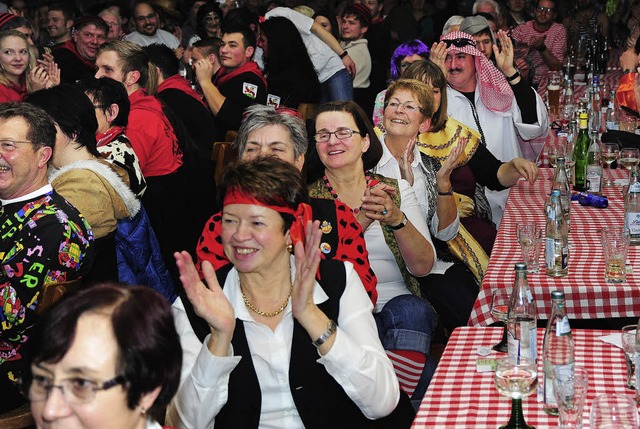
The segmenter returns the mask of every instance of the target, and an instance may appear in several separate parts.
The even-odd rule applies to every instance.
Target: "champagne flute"
[[[504,353],[508,352],[507,330],[508,310],[511,291],[507,289],[497,289],[492,292],[491,313],[494,319],[504,326],[503,335],[501,341],[497,344],[493,346],[493,350]]]
[[[622,148],[619,153],[618,163],[627,169],[631,171],[632,166],[639,164],[640,160],[640,151],[635,148]]]
[[[607,165],[609,171],[607,175],[606,179],[603,185],[605,187],[611,187],[615,185],[611,177],[611,166],[614,161],[618,158],[618,144],[614,143],[605,143],[602,148],[602,158]]]
[[[537,366],[534,361],[520,356],[519,363],[515,363],[508,358],[498,359],[496,370],[494,376],[494,383],[499,393],[512,399],[511,414],[509,422],[505,425],[501,426],[500,429],[536,429],[526,424],[523,414],[522,405],[522,398],[526,397],[535,392],[538,382]]]

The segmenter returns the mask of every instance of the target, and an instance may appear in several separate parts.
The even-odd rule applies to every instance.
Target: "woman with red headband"
[[[321,232],[318,220],[312,223],[306,188],[298,169],[272,156],[228,166],[219,189],[223,204],[221,240],[231,264],[215,272],[208,261],[203,262],[205,284],[201,281],[189,254],[184,252],[175,255],[188,301],[177,300],[173,307],[184,353],[180,389],[168,411],[169,424],[181,427],[251,428],[264,427],[318,428],[335,427],[409,427],[413,417],[412,405],[400,393],[398,380],[378,338],[370,301],[351,263],[320,259]]]

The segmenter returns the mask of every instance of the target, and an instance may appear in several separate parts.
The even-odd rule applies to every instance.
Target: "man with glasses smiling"
[[[507,162],[522,156],[521,145],[530,140],[547,135],[549,126],[548,114],[542,98],[522,78],[514,63],[514,52],[513,43],[504,31],[500,30],[497,35],[501,48],[493,47],[497,68],[475,47],[475,41],[469,34],[458,31],[450,33],[440,38],[447,46],[445,65],[448,84],[447,93],[448,104],[447,115],[480,132],[482,144],[500,161]],[[491,206],[493,222],[499,226],[508,195],[508,189],[501,191],[485,190],[485,194]]]
[[[0,224],[0,329],[0,391],[3,399],[0,403],[0,413],[15,408],[24,402],[16,386],[12,383],[22,370],[25,343],[29,337],[29,328],[37,321],[36,309],[42,288],[45,284],[58,283],[78,279],[88,273],[93,263],[93,234],[89,225],[75,207],[54,191],[47,179],[48,162],[52,154],[56,136],[56,129],[50,116],[41,109],[26,103],[16,104],[4,103],[0,105]]]
[[[170,33],[159,28],[159,19],[158,14],[151,4],[144,2],[140,2],[135,5],[133,16],[136,28],[133,32],[124,36],[124,40],[133,42],[141,46],[147,46],[156,43],[165,45],[174,50],[178,48],[180,43],[177,38]]]
[[[566,52],[567,34],[565,27],[561,24],[555,22],[556,14],[556,5],[554,0],[539,0],[534,10],[534,18],[514,28],[511,35],[515,42],[529,48],[525,50],[526,56],[522,59],[526,59],[531,63],[534,72],[532,81],[534,86],[539,85],[541,79],[547,75],[550,70],[561,70]]]

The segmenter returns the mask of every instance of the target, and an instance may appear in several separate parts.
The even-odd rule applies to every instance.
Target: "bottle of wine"
[[[580,119],[579,124],[580,129],[578,135],[577,140],[574,146],[575,171],[574,176],[574,189],[577,191],[585,191],[585,178],[588,148],[590,144],[590,139],[589,137],[587,116],[586,112],[581,112],[579,119]]]
[[[608,104],[606,115],[606,126],[607,130],[619,130],[620,126],[620,120],[619,111],[615,97],[616,93],[614,89],[611,92],[611,98]]]
[[[560,191],[560,196],[563,212],[567,225],[567,229],[570,230],[570,225],[571,191],[566,171],[566,157],[556,157],[556,167],[552,186],[552,190],[556,189]]]
[[[508,329],[508,352],[510,360],[514,363],[520,363],[520,358],[524,357],[529,359],[533,362],[537,362],[537,338],[536,333],[537,319],[536,304],[528,284],[526,273],[527,266],[523,263],[515,263],[515,269],[516,277],[509,305],[507,325]]]
[[[544,412],[550,415],[558,415],[557,403],[554,396],[552,380],[555,376],[556,372],[573,372],[574,366],[574,343],[568,318],[566,314],[564,292],[560,291],[551,291],[552,307],[551,312],[543,339],[543,367],[544,371],[543,378]]]
[[[630,234],[630,244],[635,245],[640,245],[640,168],[637,166],[632,166],[629,175],[629,183],[627,193],[625,197],[625,225]]]
[[[551,197],[551,202],[547,213],[545,247],[545,254],[546,272],[548,276],[559,277],[568,275],[568,259],[569,255],[568,242],[568,231],[566,222],[561,203],[560,190],[552,190]]]
[[[602,186],[603,170],[602,164],[600,144],[598,140],[598,134],[593,132],[590,146],[587,153],[587,159],[585,183],[586,192],[597,195],[601,195]]]

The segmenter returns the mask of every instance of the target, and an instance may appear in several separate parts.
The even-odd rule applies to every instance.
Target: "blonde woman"
[[[22,101],[28,92],[32,92],[40,89],[47,88],[59,83],[59,71],[55,62],[46,68],[42,66],[36,66],[36,61],[26,36],[17,30],[8,30],[0,32],[0,102]]]

